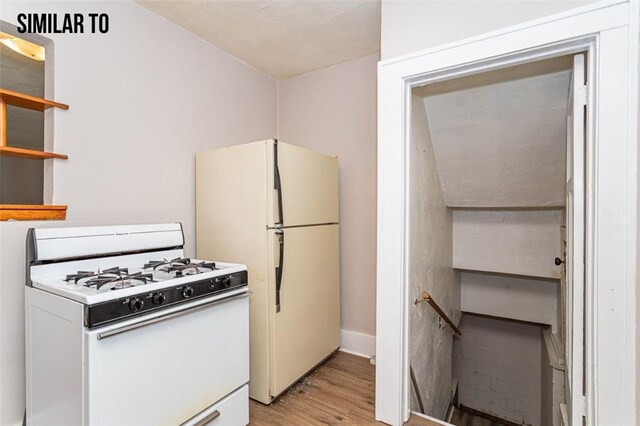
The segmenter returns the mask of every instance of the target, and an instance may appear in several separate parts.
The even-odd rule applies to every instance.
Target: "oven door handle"
[[[209,423],[220,416],[220,414],[221,414],[219,410],[215,410],[196,422],[191,425],[192,426],[203,426]],[[190,423],[197,417],[201,414],[200,413],[185,422],[180,425],[181,426],[186,426]],[[208,407],[207,410],[209,409]]]
[[[97,339],[100,340],[151,325],[168,320],[177,318],[189,314],[194,313],[213,306],[248,297],[250,295],[249,291],[244,293],[221,299],[217,299],[212,301],[195,306],[188,306],[178,311],[177,311],[150,319],[131,324],[118,328],[103,332],[97,334]]]

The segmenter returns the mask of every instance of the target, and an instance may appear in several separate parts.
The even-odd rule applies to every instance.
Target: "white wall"
[[[541,403],[541,353],[542,347],[541,328],[537,326],[465,314],[460,325],[462,336],[456,339],[454,345],[454,375],[458,380],[459,404],[521,424],[540,425]]]
[[[0,229],[0,425],[10,425],[22,422],[24,406],[24,358],[23,295],[25,264],[25,235],[28,227],[74,226],[84,224],[145,223],[179,221],[184,225],[187,255],[195,255],[194,153],[200,150],[270,138],[276,135],[276,82],[168,21],[132,2],[73,3],[72,11],[78,13],[101,12],[110,15],[109,34],[50,35],[55,43],[55,99],[70,105],[70,111],[55,111],[55,150],[70,155],[67,161],[55,160],[53,203],[69,205],[66,222],[1,222]],[[70,6],[64,2],[3,2],[0,19],[14,24],[18,12],[70,12]]]
[[[363,351],[373,347],[371,342],[375,333],[376,237],[377,145],[377,54],[285,80],[279,81],[278,122],[278,136],[281,141],[338,156],[340,177],[341,270],[342,329],[356,333],[347,335],[350,341],[369,341],[366,345],[357,345]]]
[[[550,325],[555,332],[557,327],[558,313],[558,296],[559,280],[541,279],[535,279],[515,276],[484,273],[461,272],[461,310],[465,312]]]
[[[486,0],[482,1],[464,0],[457,1],[437,0],[382,0],[381,19],[381,59],[387,59],[470,37],[512,25],[543,17],[590,3],[598,0],[563,0],[557,1],[525,0]]]
[[[452,267],[453,243],[453,212],[446,207],[430,134],[424,103],[421,98],[413,95],[412,112],[412,129],[410,154],[409,213],[410,240],[409,255],[409,280],[411,287],[411,298],[419,298],[423,291],[427,291],[455,323],[460,319],[460,276]],[[410,362],[413,368],[424,405],[425,414],[443,419],[450,402],[453,340],[451,328],[439,328],[439,316],[427,303],[410,306]],[[419,407],[412,389],[412,410],[418,411]]]
[[[562,269],[554,264],[555,257],[561,257],[561,246],[560,227],[563,222],[563,215],[561,211],[531,211],[517,210],[511,211],[489,210],[454,210],[454,248],[453,261],[454,267],[459,269],[559,279]]]
[[[565,68],[572,66],[572,56],[477,74],[422,87],[423,92],[432,93],[424,98],[437,162],[447,205],[451,207],[530,208],[565,206],[567,107],[571,72]]]

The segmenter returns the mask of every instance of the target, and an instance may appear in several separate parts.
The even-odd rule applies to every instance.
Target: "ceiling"
[[[566,121],[571,70],[571,58],[560,58],[543,62],[501,70],[422,87],[415,92],[424,99],[431,136],[445,202],[449,207],[497,208],[557,207],[565,204]]]
[[[276,79],[283,79],[379,52],[380,48],[380,0],[313,0],[245,1],[211,0],[206,1],[142,0],[140,4],[185,28],[212,44]]]

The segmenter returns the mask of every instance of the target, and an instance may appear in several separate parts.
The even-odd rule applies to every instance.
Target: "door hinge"
[[[576,93],[576,98],[581,105],[586,106],[587,104],[588,88],[587,84],[583,85],[579,89],[578,93]]]
[[[586,398],[584,395],[580,395],[575,400],[576,404],[571,408],[576,411],[575,412],[584,417],[586,417]]]

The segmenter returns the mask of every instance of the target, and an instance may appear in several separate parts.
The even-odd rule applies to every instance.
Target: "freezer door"
[[[335,223],[339,222],[338,197],[338,161],[336,157],[322,154],[281,142],[273,142],[272,157],[274,172],[272,179],[274,184],[271,224],[280,223],[286,226]]]
[[[271,316],[273,325],[271,343],[272,363],[271,376],[271,396],[276,397],[299,379],[339,347],[340,343],[340,297],[339,274],[339,225],[327,225],[285,229],[280,236],[274,231],[270,231],[272,246],[273,283],[275,283],[276,269],[280,264],[280,237],[284,244],[280,293],[280,311],[276,311],[275,300],[275,284],[273,287]]]

